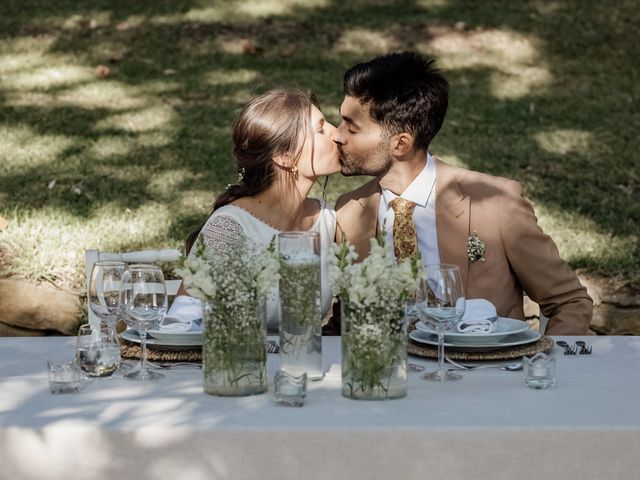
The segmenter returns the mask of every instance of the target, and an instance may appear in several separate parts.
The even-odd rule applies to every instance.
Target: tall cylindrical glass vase
[[[280,336],[280,353],[281,369],[293,376],[299,376],[306,372],[308,380],[320,380],[322,376],[322,334],[320,301],[321,285],[320,237],[318,232],[283,232],[278,235],[278,249],[281,263],[279,289],[281,316],[279,332]]]
[[[407,364],[406,329],[403,310],[398,308],[377,311],[372,315],[363,314],[362,310],[349,303],[341,303],[342,386],[342,393],[346,398],[369,400],[384,400],[404,397],[407,393]]]
[[[243,396],[263,393],[267,391],[266,356],[266,329],[264,319],[264,305],[256,305],[233,312],[216,309],[213,304],[204,302],[203,321],[203,387],[205,393],[222,396]]]

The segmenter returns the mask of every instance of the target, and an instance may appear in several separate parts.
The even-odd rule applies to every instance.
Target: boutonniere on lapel
[[[473,263],[478,261],[483,262],[485,261],[485,257],[486,243],[478,237],[477,233],[475,230],[468,238],[467,251],[469,260]]]

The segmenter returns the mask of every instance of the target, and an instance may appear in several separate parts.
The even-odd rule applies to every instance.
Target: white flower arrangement
[[[383,233],[379,239],[371,239],[371,253],[362,263],[353,263],[358,258],[354,247],[347,241],[333,247],[329,274],[335,294],[340,300],[342,309],[343,375],[343,394],[350,397],[387,398],[393,378],[399,371],[406,388],[406,351],[404,322],[406,302],[414,296],[422,273],[419,256],[396,262],[392,250],[385,246]],[[394,365],[401,364],[394,374]]]
[[[275,247],[275,237],[264,251],[260,252],[246,244],[246,248],[208,249],[200,236],[196,244],[195,253],[187,257],[182,267],[175,272],[183,278],[183,285],[189,294],[205,302],[205,308],[203,340],[203,354],[205,378],[223,375],[226,383],[232,387],[251,381],[251,375],[247,375],[245,361],[247,357],[246,350],[256,350],[258,364],[263,357],[266,361],[266,333],[262,317],[267,295],[271,289],[279,281],[279,261]],[[267,373],[262,369],[256,375],[263,377]],[[254,380],[262,382],[264,378]]]

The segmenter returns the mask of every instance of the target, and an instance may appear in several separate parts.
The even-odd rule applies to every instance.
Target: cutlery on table
[[[578,354],[583,355],[590,355],[592,352],[592,347],[591,345],[587,345],[586,342],[582,341],[577,341],[575,342],[576,348],[579,348]]]
[[[460,370],[465,370],[486,369],[491,368],[503,370],[508,371],[518,371],[522,370],[524,365],[522,361],[505,364],[472,364],[474,365],[461,364],[453,360],[449,357],[445,355],[445,360],[455,367]]]
[[[569,345],[567,342],[560,340],[562,341],[556,341],[556,344],[561,347],[565,349],[564,350],[563,354],[566,355],[576,355],[578,352],[578,347],[574,345],[574,346]]]
[[[421,365],[409,362],[408,361],[407,368],[408,370],[416,372],[421,372],[425,370],[425,367]]]

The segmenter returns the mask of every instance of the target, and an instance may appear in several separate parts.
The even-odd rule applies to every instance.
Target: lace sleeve
[[[245,246],[246,236],[243,228],[239,222],[232,216],[223,214],[219,214],[210,219],[202,229],[202,235],[207,246],[215,250],[220,250],[229,251],[241,248]]]

